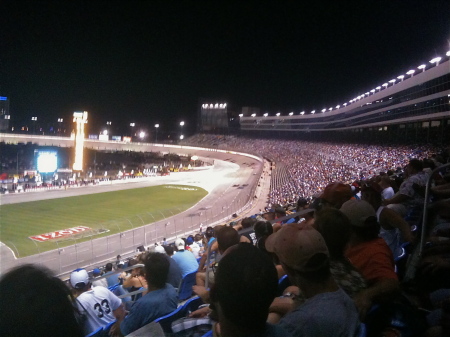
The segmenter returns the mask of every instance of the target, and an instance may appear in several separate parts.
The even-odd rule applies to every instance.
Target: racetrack
[[[116,255],[134,251],[137,247],[142,245],[147,246],[161,240],[166,236],[169,241],[193,231],[198,231],[202,223],[203,229],[208,225],[228,221],[233,213],[239,212],[248,200],[253,200],[254,189],[252,187],[257,185],[263,165],[260,160],[234,154],[198,150],[195,154],[216,159],[214,167],[208,171],[174,173],[169,176],[147,178],[120,184],[108,184],[101,186],[90,186],[66,190],[55,190],[42,193],[28,193],[4,195],[1,199],[2,204],[71,196],[163,184],[179,184],[197,186],[204,188],[210,193],[194,207],[179,214],[165,214],[166,219],[150,224],[116,235],[91,240],[87,242],[77,243],[71,246],[46,252],[39,252],[35,255],[26,258],[16,259],[7,246],[2,245],[0,249],[1,255],[1,273],[18,264],[25,263],[40,263],[61,274],[82,266],[95,266],[101,262],[112,258]],[[257,207],[261,208],[267,201],[264,196]],[[193,152],[191,148],[184,151]]]

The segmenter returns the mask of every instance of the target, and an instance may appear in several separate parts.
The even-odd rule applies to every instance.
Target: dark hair
[[[167,255],[172,256],[174,252],[174,247],[170,245],[164,245],[163,247]]]
[[[351,231],[351,223],[347,216],[339,210],[331,208],[328,208],[316,213],[316,216],[314,226],[320,233],[323,237],[328,248],[331,257],[343,257],[345,246],[347,245]]]
[[[371,216],[366,219],[363,227],[353,226],[351,226],[353,232],[361,239],[365,242],[370,241],[376,239],[379,235],[380,230],[380,226],[375,216]]]
[[[240,239],[240,237],[237,231],[231,227],[226,226],[222,226],[221,228],[217,230],[217,241],[220,253],[221,252],[223,252],[230,247],[239,243]]]
[[[411,159],[409,162],[408,166],[409,166],[414,169],[414,170],[419,172],[423,170],[423,164],[421,160],[417,159]]]
[[[276,295],[278,281],[277,272],[272,262],[262,252],[252,245],[248,243],[240,243],[228,251],[221,260],[217,271],[215,275],[215,283],[210,292],[211,300],[219,303],[224,316],[243,331],[249,334],[264,331],[269,307]]]
[[[378,209],[381,205],[382,201],[382,195],[371,186],[367,186],[362,189],[361,196],[361,200],[367,201],[374,209]]]
[[[159,289],[164,287],[167,281],[170,263],[165,254],[153,252],[149,253],[145,261],[145,276],[148,283],[149,284]]]
[[[254,226],[254,231],[257,239],[259,238],[268,236],[273,233],[273,228],[272,224],[268,221],[257,221]]]
[[[205,233],[205,237],[208,239],[211,239],[209,238],[214,237],[214,233],[215,235],[213,227],[209,226],[206,229]]]
[[[83,331],[76,319],[76,310],[73,303],[73,297],[69,288],[47,268],[27,264],[18,267],[10,271],[0,279],[0,336],[84,336]]]
[[[330,262],[329,258],[326,254],[322,253],[317,253],[310,258],[304,267],[304,270],[300,271],[296,271],[296,273],[305,279],[311,282],[323,282],[327,280],[331,276],[330,267]]]
[[[113,267],[112,263],[107,263],[105,266],[105,271],[112,271]]]
[[[248,218],[244,218],[241,222],[242,227],[245,228],[249,228],[253,226],[255,225],[253,224],[255,224],[257,220],[255,218],[247,217]]]

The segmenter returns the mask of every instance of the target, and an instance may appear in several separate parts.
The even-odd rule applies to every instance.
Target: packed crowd
[[[191,275],[196,275],[191,295],[199,297],[204,305],[195,307],[163,330],[166,336],[201,336],[210,329],[217,336],[417,336],[436,337],[449,335],[450,293],[450,172],[445,167],[433,174],[432,169],[448,162],[448,158],[436,156],[435,148],[393,148],[389,156],[386,148],[346,146],[260,140],[252,142],[239,142],[243,151],[260,153],[276,163],[287,165],[292,181],[272,194],[272,201],[264,211],[228,224],[217,226],[170,244],[164,241],[126,261],[118,257],[115,266],[111,263],[94,270],[91,276],[84,268],[72,272],[68,287],[48,272],[37,266],[22,266],[6,274],[0,281],[0,336],[30,335],[39,336],[84,336],[100,330],[112,336],[145,335],[142,331],[159,318],[173,312],[181,305],[177,288]],[[429,178],[432,182],[429,215],[423,224],[422,212],[425,201],[425,185]],[[237,140],[228,138],[228,145],[236,144]],[[51,327],[48,315],[57,321]],[[421,247],[421,235],[427,244]]]

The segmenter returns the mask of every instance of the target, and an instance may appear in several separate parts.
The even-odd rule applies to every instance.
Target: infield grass
[[[113,234],[150,223],[154,222],[181,212],[191,207],[208,194],[204,189],[198,187],[179,185],[162,185],[133,189],[38,201],[4,205],[0,205],[0,241],[9,246],[15,253],[18,258],[74,244],[73,238],[69,238],[39,242],[35,242],[28,237],[79,226],[86,226],[94,229],[88,233],[84,232],[77,237],[77,241],[89,240],[93,234],[97,237]]]

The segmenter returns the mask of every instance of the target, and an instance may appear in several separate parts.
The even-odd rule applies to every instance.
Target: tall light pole
[[[184,138],[183,133],[183,127],[185,123],[184,121],[181,121],[179,125],[180,125],[180,140],[182,140]]]
[[[61,126],[63,122],[63,118],[58,118],[57,121],[59,125],[58,128],[58,132],[56,133],[61,134],[62,127]]]
[[[129,124],[131,128],[131,135],[129,136],[133,137],[133,128],[135,127],[136,123],[133,122]]]
[[[37,117],[31,117],[31,119],[33,122],[33,134],[35,134],[36,123],[37,121]]]
[[[154,125],[156,130],[155,135],[156,135],[155,138],[155,144],[157,141],[158,132],[159,124],[156,124]]]

